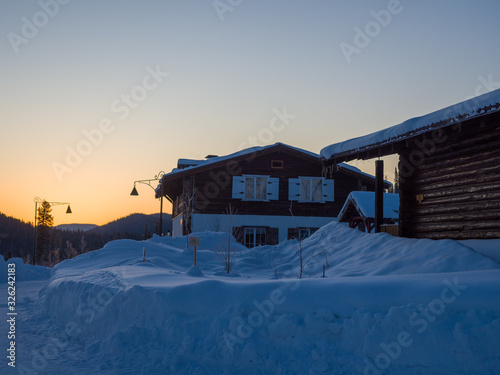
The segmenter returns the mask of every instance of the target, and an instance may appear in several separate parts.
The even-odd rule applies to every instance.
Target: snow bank
[[[451,240],[445,240],[411,239],[395,237],[385,233],[370,234],[351,229],[344,223],[333,222],[321,228],[314,236],[303,241],[302,245],[306,260],[313,254],[320,255],[313,258],[306,269],[306,276],[320,275],[324,264],[328,261],[327,276],[355,276],[419,274],[455,272],[492,269],[499,269],[500,263],[475,252],[458,242]],[[290,245],[291,250],[297,250],[298,244]],[[288,259],[289,264],[297,263],[295,259]],[[289,250],[289,255],[297,256],[293,253]]]
[[[7,264],[11,263],[15,264],[15,277],[16,282],[21,281],[29,281],[44,280],[49,279],[52,271],[50,268],[39,266],[34,266],[29,264],[25,264],[21,258],[12,258],[5,262],[4,258],[0,256],[0,283],[6,283],[8,279],[7,276]]]
[[[117,374],[124,369],[147,373],[254,374],[363,373],[366,368],[385,367],[384,358],[389,358],[388,374],[414,374],[431,373],[450,374],[491,373],[500,363],[498,337],[500,330],[499,303],[488,305],[475,303],[499,292],[499,272],[489,274],[492,280],[482,285],[477,274],[458,280],[437,276],[426,282],[415,278],[387,280],[379,278],[336,283],[333,279],[258,283],[209,282],[191,283],[176,287],[145,288],[140,286],[126,288],[115,294],[111,290],[80,285],[66,291],[60,284],[57,293],[61,293],[61,298],[48,313],[66,324],[77,324],[81,338],[87,342],[86,353],[108,370]],[[76,294],[82,297],[83,308],[66,308],[62,299]],[[386,301],[394,302],[394,294],[407,303],[390,307]],[[347,314],[341,314],[347,305],[354,309]],[[387,357],[385,348],[389,348],[391,357]],[[50,302],[56,293],[49,293]]]
[[[287,241],[279,245],[249,249],[239,247],[232,277],[225,276],[213,249],[217,248],[221,234],[211,232],[194,234],[201,237],[201,245],[197,253],[197,267],[192,267],[193,251],[186,247],[186,238],[154,238],[147,241],[115,240],[101,249],[64,262],[55,267],[34,313],[41,322],[50,318],[54,326],[70,328],[76,340],[84,346],[84,356],[100,366],[99,373],[242,374],[446,374],[495,373],[500,365],[500,264],[455,241],[412,240],[392,237],[386,234],[365,234],[333,221],[304,242]],[[298,250],[302,246],[307,265],[303,279],[298,279]],[[323,265],[328,259],[327,278],[321,278]],[[141,261],[144,247],[146,251],[146,262]]]
[[[491,258],[500,263],[500,240],[463,240],[459,242],[470,248],[474,251],[483,255]]]

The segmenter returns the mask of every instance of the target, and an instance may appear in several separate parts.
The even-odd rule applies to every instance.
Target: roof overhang
[[[331,165],[358,159],[364,160],[396,154],[408,146],[409,141],[417,137],[423,137],[434,132],[442,131],[454,127],[468,127],[475,128],[478,123],[484,128],[488,119],[497,119],[500,112],[500,90],[496,90],[489,93],[468,100],[421,117],[411,119],[389,128],[364,136],[337,143],[323,148],[320,153],[322,162],[326,165]]]

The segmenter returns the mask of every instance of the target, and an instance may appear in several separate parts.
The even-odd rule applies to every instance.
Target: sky
[[[152,188],[137,184],[139,197],[129,196],[135,180],[152,179],[161,171],[169,173],[180,158],[203,158],[208,154],[225,155],[247,147],[281,142],[317,153],[327,145],[380,130],[416,116],[420,116],[500,87],[499,2],[495,0],[472,1],[456,0],[325,1],[315,0],[120,0],[99,1],[93,0],[2,1],[0,16],[0,212],[27,221],[34,221],[34,196],[54,202],[70,202],[73,214],[65,214],[65,206],[53,206],[54,224],[75,223],[102,224],[134,212],[155,213],[160,209]],[[396,159],[388,158],[385,173],[392,179]],[[351,163],[373,174],[373,161]],[[163,207],[170,214],[170,204]]]

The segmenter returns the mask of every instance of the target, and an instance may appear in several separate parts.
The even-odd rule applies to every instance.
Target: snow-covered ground
[[[104,248],[61,263],[49,273],[45,268],[22,265],[16,260],[18,304],[16,369],[8,368],[6,358],[1,363],[1,373],[44,374],[444,374],[498,374],[500,366],[500,264],[494,258],[499,254],[500,240],[484,243],[401,239],[385,234],[365,234],[334,221],[301,243],[305,266],[302,280],[298,278],[300,245],[296,240],[253,249],[237,245],[234,269],[228,276],[212,250],[220,246],[221,234],[211,232],[194,234],[202,239],[197,254],[197,267],[193,267],[193,248],[186,249],[186,238],[154,238],[147,241],[118,240],[108,243]],[[3,318],[0,325],[3,347],[7,348],[7,322]],[[2,283],[7,280],[7,263],[0,263]],[[5,312],[6,299],[0,305]],[[146,262],[141,261],[146,248]]]

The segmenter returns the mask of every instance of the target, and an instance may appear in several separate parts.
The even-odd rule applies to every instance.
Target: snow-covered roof
[[[165,174],[165,176],[171,176],[181,172],[192,171],[205,166],[233,159],[239,157],[263,151],[280,145],[308,155],[319,160],[321,155],[279,142],[271,145],[250,147],[228,155],[208,158],[203,160],[185,159],[178,159],[178,166],[187,165],[186,167],[180,168],[175,168],[169,173]],[[344,163],[340,163],[339,166],[369,178],[373,178],[375,177],[362,171],[356,167]]]
[[[365,218],[375,218],[375,192],[359,191],[355,191],[350,193],[344,205],[339,213],[338,218],[341,219],[348,209],[351,204],[356,208],[360,215]],[[399,194],[385,193],[383,196],[383,217],[389,219],[399,219]]]
[[[178,164],[184,164],[180,161],[185,161],[192,162],[192,165],[184,168],[175,168],[169,173],[165,174],[165,176],[170,176],[182,172],[194,170],[201,167],[229,160],[237,157],[249,155],[278,145],[282,143],[274,143],[276,144],[265,146],[258,146],[252,147],[238,151],[234,153],[223,156],[214,157],[207,159],[202,160],[184,159],[179,159]],[[314,155],[319,158],[319,155],[315,154]],[[293,148],[291,146],[285,145],[285,146]]]
[[[178,159],[177,166],[177,168],[182,169],[188,166],[194,166],[204,162],[206,160],[202,160],[196,159],[198,160],[192,159]]]
[[[320,156],[318,154],[302,149],[279,142],[265,146],[256,146],[241,150],[228,155],[212,157],[203,160],[193,159],[178,159],[177,168],[173,168],[171,172],[165,174],[162,178],[175,176],[176,174],[195,171],[199,168],[226,161],[236,158],[257,153],[280,145],[297,151],[308,155],[319,160]],[[161,179],[155,190],[158,196],[162,180]],[[358,173],[364,174],[359,169]],[[355,167],[350,167],[356,169]]]
[[[343,154],[360,152],[372,148],[402,140],[421,134],[427,131],[451,125],[455,123],[500,110],[500,89],[493,91],[434,112],[423,116],[414,118],[407,120],[402,123],[374,133],[333,144],[322,149],[320,153],[321,157],[325,159],[329,159],[334,156]]]

